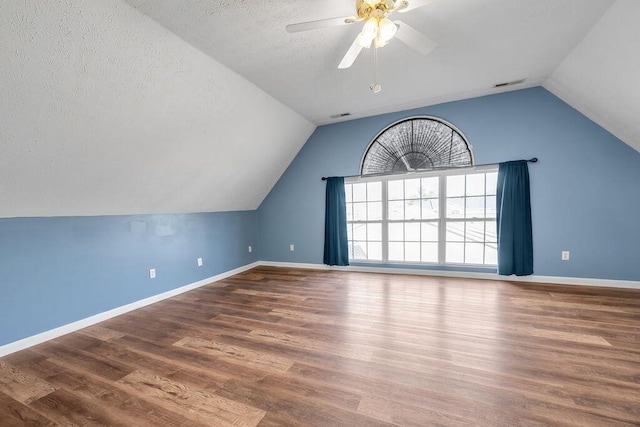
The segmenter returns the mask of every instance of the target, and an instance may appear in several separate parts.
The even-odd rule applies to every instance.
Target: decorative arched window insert
[[[473,166],[474,162],[472,150],[470,145],[462,133],[449,123],[441,119],[433,117],[413,117],[393,123],[378,134],[369,145],[363,157],[361,164],[361,175],[388,174],[417,171],[426,171],[439,168],[452,167],[464,167]]]
[[[498,165],[475,165],[471,147],[462,133],[446,121],[432,117],[413,117],[393,123],[378,134],[367,148],[362,160],[360,175],[345,178],[345,198],[349,260],[356,262],[490,266],[495,266],[497,262],[496,197]]]

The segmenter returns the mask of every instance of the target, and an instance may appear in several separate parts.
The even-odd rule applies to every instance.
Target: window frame
[[[352,177],[345,178],[345,184],[353,184],[375,182],[381,182],[382,202],[382,220],[362,220],[356,221],[352,218],[346,222],[348,226],[354,224],[381,223],[382,229],[382,260],[377,260],[352,258],[350,253],[350,261],[354,263],[371,264],[390,264],[463,267],[484,268],[494,268],[498,264],[486,264],[486,252],[483,252],[483,263],[448,262],[446,258],[447,234],[447,223],[452,222],[458,222],[462,223],[473,222],[473,218],[447,218],[447,177],[459,175],[465,176],[477,173],[498,173],[498,164],[490,164],[488,165],[453,168],[436,170],[395,174]],[[389,211],[388,186],[390,181],[427,178],[434,177],[439,177],[438,204],[439,208],[438,217],[433,219],[389,220]],[[437,245],[438,251],[437,262],[407,261],[404,255],[405,261],[389,261],[389,222],[394,223],[414,223],[433,222],[438,224],[438,240]],[[487,210],[486,199],[495,195],[486,193],[486,182],[483,196],[485,200],[485,215],[474,222],[484,222],[484,239],[483,244],[492,243],[487,241],[487,223],[496,221],[496,217],[487,217]],[[466,246],[466,237],[463,236],[462,244]],[[349,244],[355,242],[352,235]],[[465,198],[475,196],[468,196],[465,187]],[[403,243],[407,242],[403,234]],[[429,200],[423,197],[419,200]],[[422,246],[422,240],[418,241]]]

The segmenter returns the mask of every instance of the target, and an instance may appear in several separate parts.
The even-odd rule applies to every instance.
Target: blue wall
[[[542,88],[536,88],[318,127],[257,211],[191,214],[92,217],[0,219],[0,346],[5,344],[246,265],[259,260],[321,264],[324,228],[324,176],[357,174],[362,154],[373,137],[390,123],[402,118],[418,115],[432,115],[448,120],[464,132],[473,146],[476,162],[480,164],[539,156],[541,162],[530,166],[533,210],[535,271],[537,275],[633,280],[640,280],[640,186],[640,154]],[[561,250],[571,250],[571,261],[560,261]],[[149,280],[148,269],[156,267],[158,278]],[[204,258],[204,267],[196,267],[196,258]],[[254,245],[254,253],[247,252],[247,245]],[[289,244],[296,244],[295,252],[289,252]]]
[[[476,162],[480,164],[538,157],[541,162],[530,166],[534,236],[534,266],[536,275],[630,280],[640,280],[640,154],[543,88],[542,87],[455,102],[320,127],[315,131],[258,210],[261,260],[288,262],[322,263],[324,215],[324,185],[320,177],[358,174],[362,155],[373,137],[381,130],[396,120],[417,115],[431,115],[445,119],[460,129],[472,144]],[[562,250],[571,250],[571,261],[561,261]],[[289,244],[296,244],[295,252],[289,252]]]
[[[0,346],[60,326],[151,296],[201,280],[257,261],[256,251],[248,253],[247,246],[257,243],[257,213],[253,211],[193,214],[0,219]],[[149,268],[156,268],[158,278],[149,280]],[[198,268],[196,259],[203,257],[203,266]]]

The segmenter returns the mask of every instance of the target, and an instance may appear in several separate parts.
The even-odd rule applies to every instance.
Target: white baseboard
[[[581,278],[546,276],[501,276],[495,273],[472,272],[441,270],[431,270],[366,266],[353,266],[339,267],[320,264],[258,261],[185,286],[150,297],[44,332],[0,347],[0,357],[2,357],[104,321],[123,314],[224,279],[259,266],[264,266],[324,270],[330,270],[392,274],[402,274],[479,279],[499,281],[587,286],[620,288],[633,289],[640,289],[640,281],[631,281],[585,278]]]
[[[617,288],[634,289],[640,289],[640,281],[632,281],[586,278],[561,277],[532,275],[530,276],[502,276],[495,273],[473,272],[442,270],[434,270],[365,266],[348,266],[342,267],[320,264],[298,263],[260,261],[259,265],[264,266],[311,269],[333,270],[377,273],[388,274],[403,274],[448,277],[465,278],[501,281],[552,284]]]
[[[243,266],[191,284],[150,297],[104,312],[91,316],[69,324],[34,335],[5,345],[0,347],[0,357],[5,356],[50,340],[93,325],[126,313],[155,303],[189,291],[235,275],[253,268],[259,265],[259,261]]]

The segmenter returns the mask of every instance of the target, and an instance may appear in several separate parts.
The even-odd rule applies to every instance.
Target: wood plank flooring
[[[0,426],[45,425],[173,426],[492,426],[613,426],[640,425],[640,291],[408,276],[261,267],[0,359]]]

